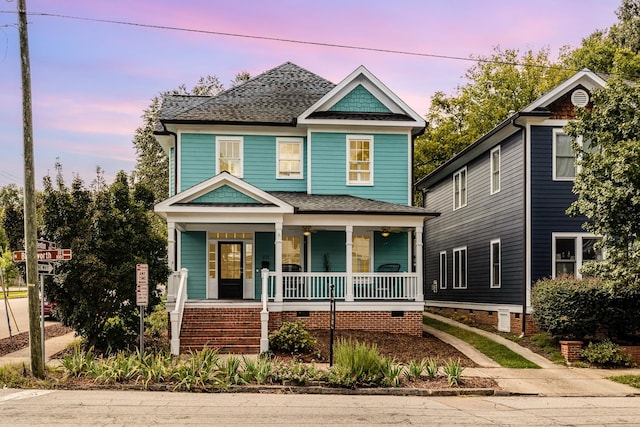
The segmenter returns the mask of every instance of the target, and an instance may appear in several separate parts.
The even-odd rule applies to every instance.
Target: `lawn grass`
[[[616,376],[608,377],[608,379],[616,382],[632,386],[636,388],[640,388],[640,375],[622,375],[620,376]]]
[[[27,296],[27,290],[21,290],[17,291],[13,290],[8,290],[6,295],[8,300],[9,299],[22,298],[26,298]],[[4,299],[4,292],[0,292],[0,299]]]
[[[447,333],[460,339],[466,342],[496,362],[502,367],[509,368],[528,368],[539,369],[539,366],[509,349],[509,348],[490,339],[471,331],[454,326],[423,315],[423,323],[427,325]]]

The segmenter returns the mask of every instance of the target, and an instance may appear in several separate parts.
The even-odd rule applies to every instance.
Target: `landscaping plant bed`
[[[29,331],[20,333],[16,334],[11,337],[0,339],[0,356],[1,356],[29,347]],[[72,329],[61,325],[62,324],[53,324],[45,327],[45,339],[47,339],[63,335],[73,331]]]

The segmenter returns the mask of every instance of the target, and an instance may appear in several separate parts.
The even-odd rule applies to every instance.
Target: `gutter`
[[[519,115],[513,117],[511,121],[512,126],[521,130],[523,138],[523,184],[525,196],[523,200],[524,236],[523,243],[524,241],[523,254],[523,263],[522,298],[522,319],[521,323],[522,327],[522,336],[526,335],[526,308],[527,282],[527,245],[526,230],[528,225],[526,220],[527,216],[527,208],[528,210],[526,193],[528,173],[527,168],[527,131],[525,126],[517,123],[516,121],[519,117]]]

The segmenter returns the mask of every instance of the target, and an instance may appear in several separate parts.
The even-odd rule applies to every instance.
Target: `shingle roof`
[[[270,124],[293,124],[298,116],[335,87],[335,84],[315,74],[292,63],[288,62],[255,77],[242,84],[214,96],[188,96],[174,95],[166,97],[159,113],[159,120],[165,122],[183,123],[200,122]]]
[[[325,195],[309,194],[302,192],[285,192],[271,191],[270,194],[291,205],[295,208],[295,213],[302,214],[321,213],[370,214],[412,215],[437,216],[438,214],[428,211],[424,208],[397,204],[347,195]]]

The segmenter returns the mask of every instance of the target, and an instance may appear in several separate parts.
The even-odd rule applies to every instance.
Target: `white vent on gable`
[[[571,101],[574,106],[580,107],[584,107],[588,104],[589,100],[589,95],[585,90],[581,89],[576,89],[571,95]]]

